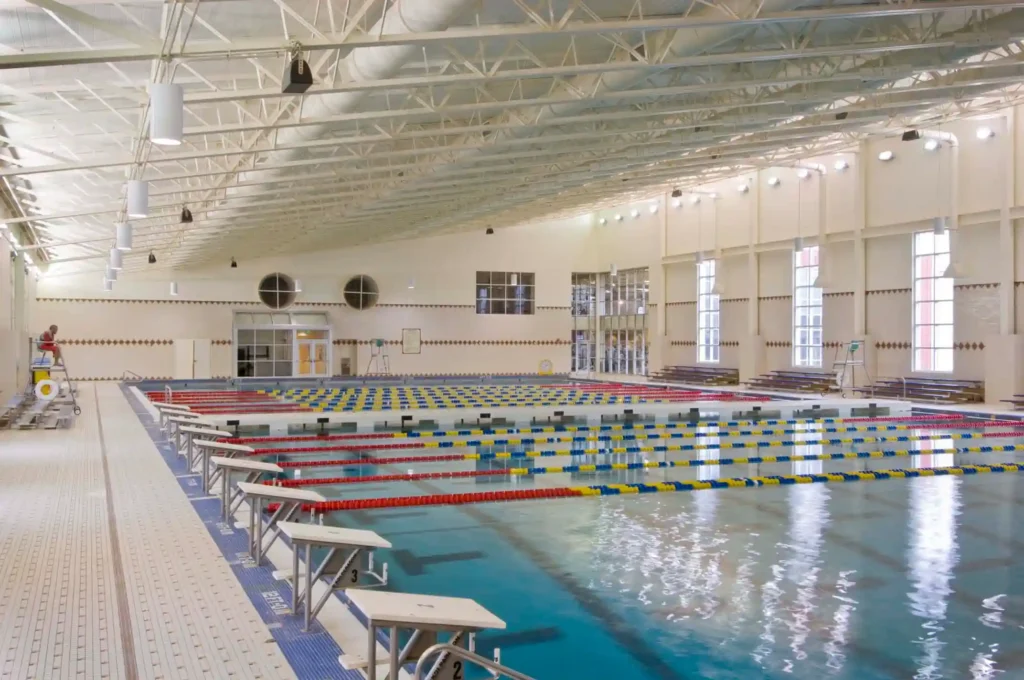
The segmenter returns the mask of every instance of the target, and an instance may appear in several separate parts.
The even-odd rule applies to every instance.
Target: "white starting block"
[[[194,442],[206,440],[214,440],[232,437],[230,433],[210,428],[191,425],[182,425],[177,428],[184,439],[183,450],[179,450],[178,453],[185,456],[188,463],[188,468],[190,471],[195,469],[196,454]]]
[[[153,403],[159,414],[159,425],[162,430],[166,430],[166,418],[172,415],[177,415],[191,412],[191,408],[187,406],[161,403]]]
[[[204,419],[198,414],[190,412],[181,412],[177,414],[168,415],[167,420],[167,428],[168,436],[173,438],[176,451],[180,452],[182,447],[180,427],[184,426],[205,427],[209,429],[214,429],[214,425],[211,421]]]
[[[292,611],[297,614],[300,606],[304,608],[304,630],[308,631],[311,623],[335,590],[386,585],[387,581],[387,564],[383,564],[381,573],[374,572],[373,550],[379,548],[391,548],[392,544],[374,532],[311,524],[281,521],[277,524],[281,532],[291,540],[293,556],[291,572],[274,572],[277,578],[290,578],[293,592]],[[312,586],[322,578],[327,580],[327,590],[314,605]],[[314,571],[312,564],[312,551],[317,548],[327,548],[327,554]],[[300,574],[299,554],[304,549],[305,555],[305,565]],[[359,555],[365,551],[368,556],[364,564],[359,564]],[[300,588],[300,578],[305,586]]]
[[[209,493],[213,485],[222,472],[223,468],[211,472],[210,458],[215,455],[224,458],[236,458],[251,455],[255,450],[250,446],[212,440],[195,440],[194,444],[198,451],[201,469],[203,489],[205,493]]]
[[[317,492],[298,488],[283,487],[243,482],[238,482],[237,488],[249,503],[250,514],[249,527],[250,554],[258,566],[261,562],[263,557],[279,536],[281,532],[278,522],[288,522],[298,514],[303,504],[323,502],[327,499]],[[262,513],[264,502],[280,504],[269,520],[265,531],[263,526]],[[269,540],[264,541],[264,533],[269,534]]]
[[[242,501],[240,492],[232,486],[232,474],[238,472],[245,472],[245,483],[256,483],[263,474],[278,474],[282,472],[282,468],[275,464],[243,458],[234,458],[214,456],[208,460],[214,466],[214,470],[220,470],[222,503],[223,515],[225,522],[229,522],[232,515]]]
[[[348,600],[363,614],[367,621],[369,646],[366,655],[344,655],[338,660],[346,670],[360,670],[371,680],[377,680],[376,639],[377,629],[390,628],[390,659],[388,680],[398,679],[401,666],[419,659],[421,654],[437,643],[438,633],[450,633],[449,644],[472,649],[472,639],[477,631],[492,629],[506,629],[505,622],[471,599],[397,593],[374,590],[352,590],[347,593]],[[463,662],[449,654],[443,654],[436,662],[427,677],[433,680],[457,680],[465,677]],[[399,629],[410,630],[412,634],[404,647],[399,647]]]

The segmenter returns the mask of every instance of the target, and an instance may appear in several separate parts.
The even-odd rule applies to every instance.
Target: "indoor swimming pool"
[[[1020,474],[979,473],[884,480],[873,483],[816,483],[655,493],[628,493],[628,485],[667,491],[666,483],[904,469],[933,469],[1020,462],[1024,430],[1014,425],[952,420],[877,419],[826,424],[765,424],[718,428],[662,427],[456,435],[426,432],[412,438],[401,435],[251,438],[245,442],[287,469],[283,484],[309,486],[332,500],[389,499],[449,494],[473,494],[601,486],[611,496],[325,511],[323,523],[374,530],[396,546],[377,555],[389,564],[391,590],[473,598],[508,622],[507,631],[479,635],[478,648],[487,655],[497,645],[505,663],[536,678],[845,678],[863,680],[1024,677],[1024,541],[1013,536],[1024,515]],[[881,450],[885,457],[837,457]],[[745,462],[774,456],[791,456],[782,462]],[[615,469],[586,472],[586,465],[614,465]],[[824,446],[819,440],[862,438]],[[977,452],[980,446],[1012,450]]]

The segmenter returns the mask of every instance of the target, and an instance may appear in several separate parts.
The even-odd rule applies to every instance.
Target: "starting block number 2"
[[[454,658],[450,655],[446,655],[442,661],[440,666],[431,678],[431,680],[465,680],[464,667],[465,663],[463,660]]]

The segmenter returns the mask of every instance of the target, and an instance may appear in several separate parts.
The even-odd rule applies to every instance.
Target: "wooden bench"
[[[984,387],[982,381],[938,378],[910,377],[905,379],[886,378],[880,380],[871,386],[855,389],[857,392],[900,399],[947,403],[975,403],[984,401]]]
[[[678,382],[703,385],[738,385],[738,369],[704,366],[671,366],[662,369],[652,374],[651,379],[668,382]]]
[[[819,372],[785,371],[780,370],[771,372],[746,381],[747,386],[756,389],[767,389],[779,391],[788,391],[821,393],[835,390],[835,381],[833,375]]]

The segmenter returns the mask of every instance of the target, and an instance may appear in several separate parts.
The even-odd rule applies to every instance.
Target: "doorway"
[[[324,377],[328,376],[329,361],[327,332],[314,330],[299,330],[296,334],[297,356],[297,375],[301,377]]]

